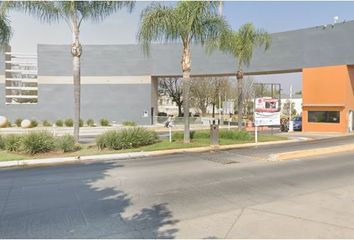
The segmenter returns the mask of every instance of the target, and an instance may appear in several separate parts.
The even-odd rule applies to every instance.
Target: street
[[[168,156],[97,163],[38,168],[0,169],[0,238],[6,238],[354,238],[354,153],[316,157],[312,159],[293,160],[281,162],[270,162],[264,160],[269,153],[332,145],[335,140],[339,145],[354,141],[353,136],[330,140],[326,139],[310,142],[268,147],[266,146],[218,152],[180,154]]]

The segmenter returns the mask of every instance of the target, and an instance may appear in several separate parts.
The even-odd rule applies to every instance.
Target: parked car
[[[293,130],[297,130],[301,131],[302,129],[302,117],[296,117],[294,118],[293,119]]]

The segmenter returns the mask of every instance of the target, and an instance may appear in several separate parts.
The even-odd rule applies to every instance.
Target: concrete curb
[[[328,154],[347,152],[349,152],[354,151],[354,144],[348,144],[339,146],[332,147],[320,148],[305,150],[301,150],[297,151],[287,152],[276,154],[271,154],[268,159],[270,161],[279,161],[295,159],[301,158],[318,156]]]
[[[0,168],[11,167],[16,167],[48,165],[54,165],[71,163],[80,163],[91,162],[108,161],[115,160],[134,159],[139,158],[160,156],[176,154],[183,153],[196,153],[212,151],[245,148],[266,145],[282,144],[289,143],[298,142],[300,141],[295,139],[293,140],[288,140],[268,142],[239,144],[216,146],[212,146],[193,148],[176,149],[155,151],[147,152],[136,152],[115,154],[97,155],[74,157],[51,158],[41,159],[13,160],[14,161],[0,161]]]

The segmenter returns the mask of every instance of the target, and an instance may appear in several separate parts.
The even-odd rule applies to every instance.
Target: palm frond
[[[60,16],[60,10],[56,7],[57,2],[53,1],[46,1],[42,0],[36,1],[14,1],[6,0],[1,2],[1,7],[0,7],[2,11],[17,10],[19,10],[37,17],[42,21],[45,22],[49,22],[58,21]]]
[[[142,43],[143,49],[145,54],[149,54],[150,50],[150,43],[153,41],[167,42],[172,41],[177,41],[180,36],[180,32],[178,28],[178,21],[179,19],[174,9],[170,7],[164,6],[158,3],[153,3],[142,12],[141,17],[141,21],[137,37],[139,42]]]
[[[4,49],[9,42],[12,35],[12,33],[9,20],[8,19],[4,13],[0,14],[0,48],[3,49]]]
[[[220,36],[218,40],[213,43],[210,43],[210,48],[219,48],[222,52],[232,54],[237,60],[238,69],[241,71],[244,65],[248,66],[252,58],[255,47],[260,47],[264,46],[265,50],[269,49],[271,42],[271,38],[269,34],[265,31],[261,29],[256,29],[252,23],[246,23],[240,27],[238,31],[233,32],[229,31],[223,32]]]

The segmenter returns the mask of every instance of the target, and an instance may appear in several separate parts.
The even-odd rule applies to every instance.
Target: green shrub
[[[183,140],[184,138],[184,132],[173,132],[172,135],[172,140],[176,141],[177,140]],[[195,131],[190,131],[190,139],[193,139],[196,133]]]
[[[8,119],[7,126],[7,127],[11,127],[12,125],[11,121],[9,120]]]
[[[100,119],[100,125],[103,126],[110,126],[110,124],[109,120],[102,118],[104,119]]]
[[[88,119],[86,123],[87,125],[87,126],[91,127],[95,126],[95,123],[93,119]]]
[[[36,120],[32,119],[31,122],[31,127],[37,127],[38,126],[38,122]]]
[[[230,139],[234,140],[247,141],[252,140],[252,137],[248,132],[244,131],[238,131],[232,130],[220,129],[219,131],[219,135],[220,139]],[[193,139],[209,139],[210,137],[210,131],[208,130],[200,130],[198,131],[191,131],[190,134],[190,138]],[[183,140],[184,136],[184,132],[174,132],[172,135],[172,139],[175,140]]]
[[[0,149],[3,150],[5,149],[5,140],[3,136],[1,134],[0,137]]]
[[[137,124],[133,121],[123,121],[122,124],[124,126],[136,126]]]
[[[33,131],[23,136],[22,141],[22,146],[24,151],[30,154],[43,153],[49,152],[55,149],[55,141],[54,137],[50,132],[42,131]]]
[[[96,140],[97,147],[100,149],[104,149],[107,148],[112,150],[116,150],[134,148],[138,147],[152,144],[158,141],[158,136],[156,132],[148,130],[144,128],[136,127],[132,128],[119,130],[111,130],[106,132],[99,136]]]
[[[227,130],[224,129],[219,131],[219,137],[222,139],[230,139],[234,140],[247,141],[252,140],[252,138],[251,134],[246,131],[228,130]]]
[[[21,149],[21,144],[22,136],[20,135],[12,134],[8,134],[10,135],[6,135],[3,140],[4,140],[4,146],[5,150],[10,151],[20,151]]]
[[[64,123],[63,124],[63,120],[57,120],[55,123],[56,126],[59,127],[63,127]]]
[[[81,118],[79,121],[79,127],[83,127],[84,126],[84,122]]]
[[[45,120],[43,120],[42,125],[46,127],[51,127],[52,125],[49,121]]]
[[[62,151],[65,152],[70,152],[78,150],[78,146],[75,144],[75,140],[73,136],[68,134],[56,138],[56,145],[57,149]]]
[[[206,139],[210,138],[210,130],[203,130],[199,131],[195,131],[194,133],[194,130],[192,135],[191,133],[191,139]]]
[[[73,120],[74,119],[72,119],[68,118],[70,119],[65,119],[64,123],[66,127],[73,127],[73,123],[74,125]]]
[[[17,127],[21,127],[22,118],[21,120],[21,118],[17,118],[15,121],[15,123]]]

